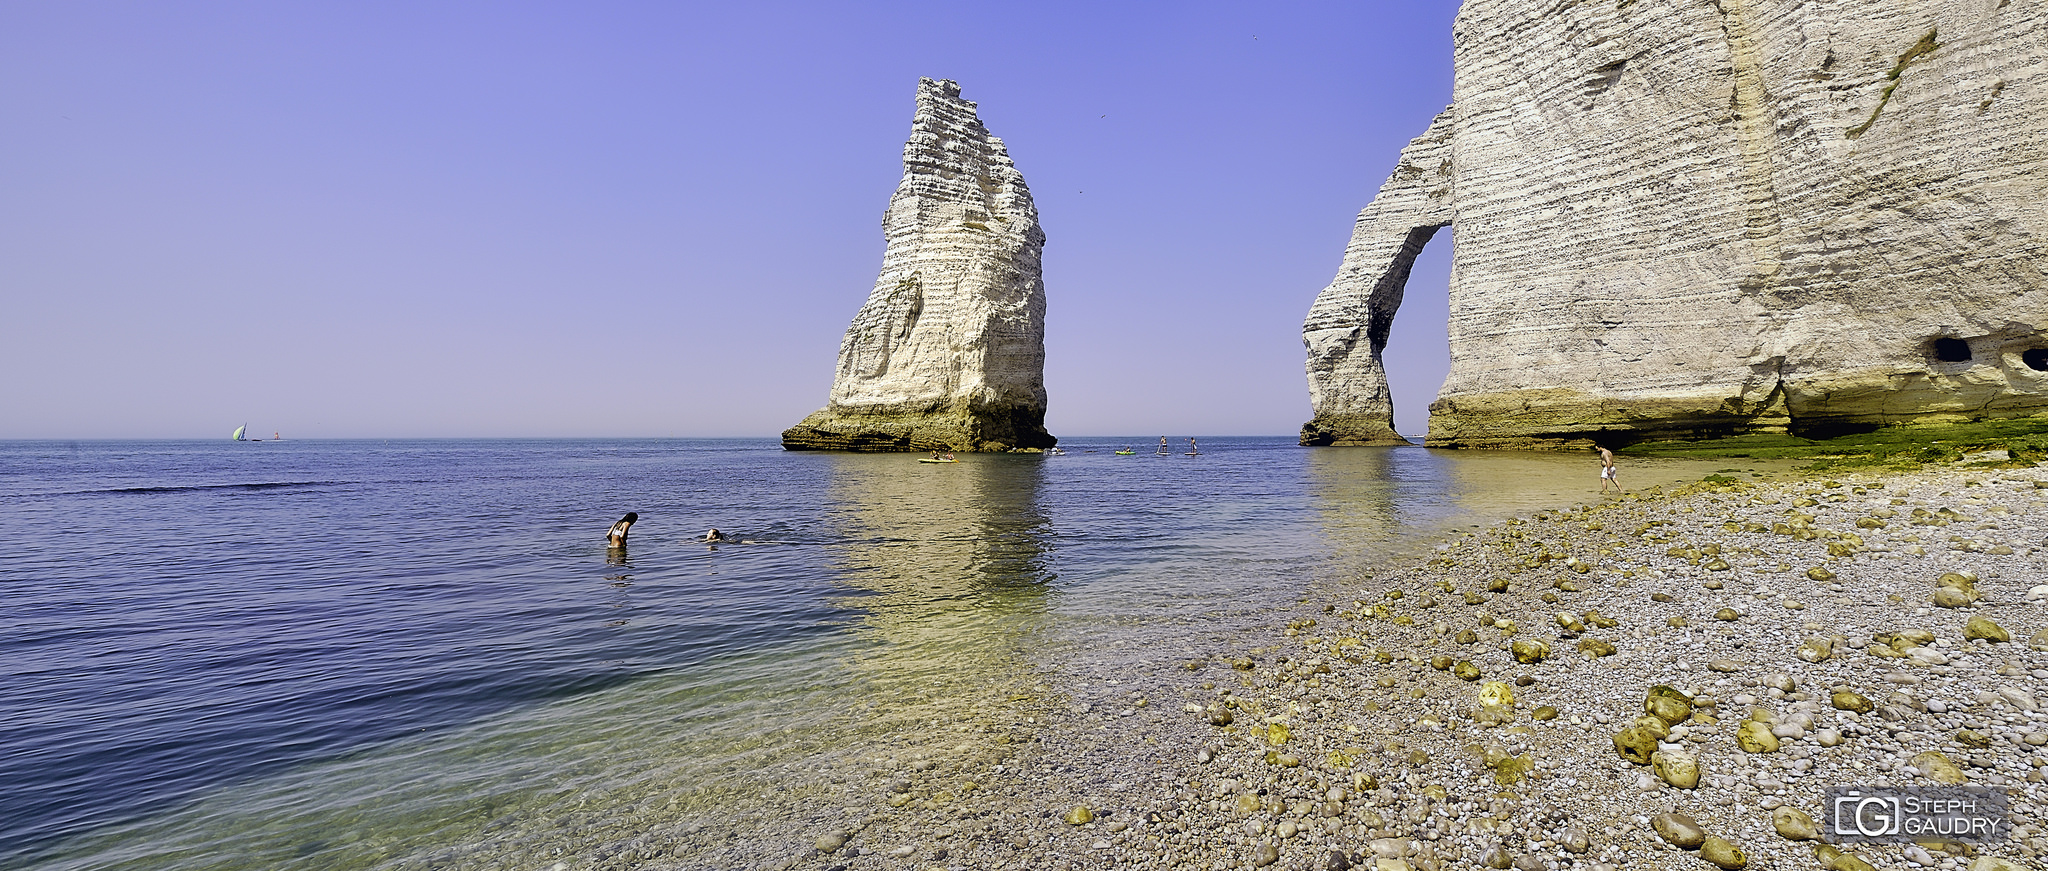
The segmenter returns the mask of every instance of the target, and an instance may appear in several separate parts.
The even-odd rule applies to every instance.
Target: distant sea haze
[[[564,440],[0,442],[0,562],[10,575],[0,630],[0,868],[356,868],[423,863],[449,849],[481,862],[579,853],[614,831],[743,819],[771,760],[800,772],[870,742],[907,746],[933,739],[919,723],[969,710],[997,717],[1020,685],[1053,680],[1074,650],[1136,657],[1253,620],[1316,583],[1339,583],[1356,564],[1422,547],[1444,530],[1522,510],[1592,498],[1598,467],[1588,457],[1392,449],[1299,449],[1290,438],[1200,438],[1200,456],[1157,452],[1157,437],[1064,439],[1065,455],[961,455],[959,464],[918,464],[914,454],[785,453],[774,440]],[[1669,462],[1623,468],[1632,487],[1711,471]],[[628,510],[641,515],[624,550],[606,548],[604,530]],[[697,540],[713,526],[742,540],[712,547]]]

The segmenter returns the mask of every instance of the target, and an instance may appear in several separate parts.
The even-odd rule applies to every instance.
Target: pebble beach
[[[852,748],[775,814],[715,831],[642,832],[636,843],[667,842],[656,851],[600,858],[599,867],[702,867],[701,860],[774,869],[1237,868],[1400,869],[2039,868],[2048,860],[2048,550],[2048,472],[1982,463],[1897,472],[1841,471],[1767,482],[1721,478],[1536,513],[1443,540],[1432,552],[1334,578],[1256,632],[1179,642],[1194,654],[1099,670],[1082,665],[934,728],[928,742]],[[2002,842],[1831,845],[1815,837],[1827,787],[1962,784],[2004,790],[2013,824]]]

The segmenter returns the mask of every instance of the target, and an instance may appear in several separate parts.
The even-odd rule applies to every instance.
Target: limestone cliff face
[[[1429,419],[1432,446],[1534,446],[1769,431],[1821,434],[1920,421],[2048,415],[2048,11],[2042,0],[1620,0],[1535,4],[1512,0],[1467,0],[1455,26],[1455,101],[1413,145],[1357,224],[1340,273],[1317,299],[1303,328],[1315,417],[1302,431],[1304,444],[1372,443],[1393,437],[1380,354],[1414,255],[1439,227],[1455,226],[1450,325],[1452,369]]]
[[[1045,296],[1040,263],[1044,236],[1028,189],[1001,140],[989,134],[954,82],[922,79],[911,134],[904,151],[905,172],[882,221],[888,248],[875,287],[844,335],[829,404],[783,434],[784,448],[885,451],[994,451],[1051,446],[1055,441],[1042,426],[1047,400],[1043,384]]]

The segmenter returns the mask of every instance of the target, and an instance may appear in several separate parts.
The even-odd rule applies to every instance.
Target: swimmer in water
[[[700,541],[706,543],[718,543],[732,540],[731,538],[715,528],[711,528]]]
[[[623,518],[612,525],[607,534],[608,546],[615,548],[622,548],[626,546],[629,532],[633,524],[637,522],[638,516],[636,512],[628,512]]]

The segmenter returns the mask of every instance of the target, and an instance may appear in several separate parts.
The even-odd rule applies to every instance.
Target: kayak
[[[917,461],[923,463],[937,464],[948,463],[955,463],[960,462],[956,459],[944,459],[922,458]]]
[[[1136,452],[1132,451],[1115,451],[1114,454],[1119,455],[1132,455]]]

